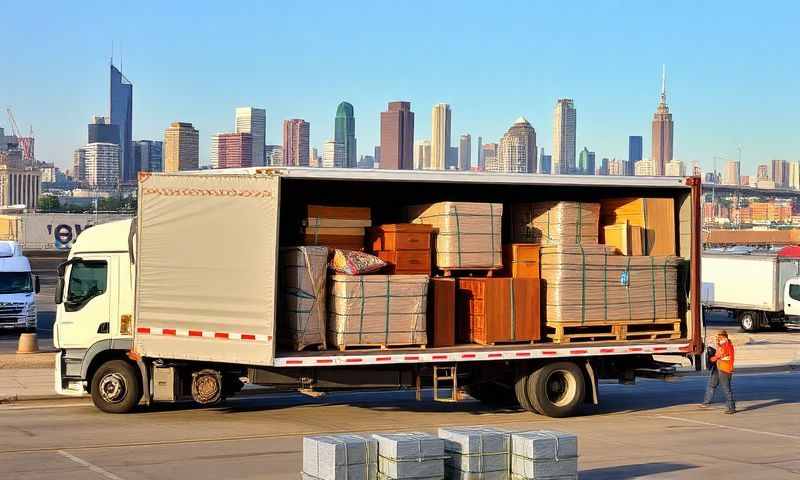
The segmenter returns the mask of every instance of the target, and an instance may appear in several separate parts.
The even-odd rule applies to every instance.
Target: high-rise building
[[[431,142],[427,140],[414,143],[414,168],[420,170],[424,169],[427,170],[431,169],[431,152],[432,154]]]
[[[41,169],[30,166],[32,162],[26,161],[24,150],[20,148],[1,151],[0,166],[0,206],[23,205],[29,210],[35,210],[38,205],[38,200],[41,190]],[[16,157],[13,161],[9,159],[8,155]],[[24,165],[19,169],[14,165]]]
[[[85,168],[86,182],[95,189],[108,191],[113,190],[118,186],[119,178],[119,166],[121,150],[120,146],[112,143],[92,143],[83,147],[85,154]]]
[[[602,176],[608,176],[609,174],[609,159],[607,158],[602,158],[598,168],[597,169],[597,175]]]
[[[381,147],[379,146],[375,146],[374,149],[374,157],[373,155],[374,160],[374,164],[378,167],[380,167],[381,155]],[[376,166],[372,167],[375,168],[375,167]]]
[[[387,111],[381,113],[381,142],[380,149],[376,154],[376,161],[382,169],[398,169],[409,170],[413,168],[414,114],[411,110],[411,102],[401,101],[389,102]]]
[[[450,146],[452,147],[448,147],[445,162],[445,170],[458,170],[458,147],[454,147]]]
[[[348,160],[346,156],[346,145],[335,140],[327,140],[323,146],[322,167],[327,168],[356,168],[348,166]]]
[[[769,166],[767,165],[762,164],[757,166],[757,174],[756,176],[757,180],[768,180],[770,177],[769,170]]]
[[[357,146],[355,134],[355,122],[353,106],[347,102],[342,102],[338,105],[335,120],[335,142],[342,145],[346,160],[343,167],[352,168],[357,168]]]
[[[120,130],[119,125],[111,124],[110,117],[98,116],[92,116],[92,122],[87,127],[87,143],[112,143],[119,144],[120,140]]]
[[[628,160],[634,162],[642,160],[643,152],[643,140],[642,136],[629,136],[628,149],[629,151],[628,156]]]
[[[78,148],[73,152],[72,170],[73,180],[78,183],[86,182],[86,151],[82,148]]]
[[[251,166],[261,166],[265,164],[265,157],[264,152],[266,133],[266,109],[250,107],[238,107],[235,111],[235,133],[245,133],[250,135],[252,145],[251,148]]]
[[[650,160],[640,160],[634,164],[634,176],[655,176],[656,172],[654,163]]]
[[[576,111],[573,100],[569,99],[559,99],[554,109],[553,134],[552,174],[570,174],[575,172],[576,166]]]
[[[686,171],[685,166],[683,161],[677,160],[673,160],[666,163],[665,166],[665,176],[676,177],[682,177],[686,176]]]
[[[449,155],[449,150],[451,146],[451,110],[449,105],[445,103],[440,103],[433,106],[432,113],[431,163],[431,169],[438,170],[443,170],[448,168],[448,164],[447,159]]]
[[[583,147],[585,148],[580,152],[578,164],[578,173],[584,175],[594,175],[595,173],[596,156],[594,152],[589,151],[587,147]]]
[[[132,129],[132,96],[133,84],[111,63],[110,68],[110,123],[119,126],[119,142],[113,142],[120,146],[120,169],[119,176],[121,181],[126,183],[137,181],[136,163],[133,158]]]
[[[736,161],[727,161],[725,167],[722,183],[728,185],[739,185],[740,181],[741,172],[740,171],[740,162]]]
[[[253,166],[253,155],[252,151],[253,145],[252,135],[249,133],[219,133],[212,136],[212,168],[217,168],[221,169],[230,168],[243,168]]]
[[[137,164],[137,171],[158,172],[163,171],[163,141],[140,140],[134,142],[134,160]]]
[[[458,161],[458,169],[464,171],[470,170],[471,166],[471,135],[467,134],[460,136],[459,142]]]
[[[283,153],[283,145],[265,145],[265,165],[270,166],[279,166],[283,165],[284,158]]]
[[[283,142],[284,160],[283,164],[286,166],[309,166],[310,146],[310,124],[302,119],[290,119],[283,122]]]
[[[652,122],[652,149],[651,160],[653,163],[655,175],[660,176],[664,176],[664,168],[665,164],[673,159],[673,122],[672,115],[669,111],[666,98],[666,75],[665,68],[662,72],[662,80],[660,100]]]
[[[486,171],[499,171],[498,160],[498,143],[489,143],[483,145],[484,169]]]
[[[361,155],[360,160],[359,158],[358,168],[363,169],[371,169],[375,168],[375,160],[374,156],[370,155]]]
[[[195,170],[199,169],[199,134],[198,130],[194,128],[192,124],[187,122],[174,122],[165,131],[163,150],[163,158],[164,172],[175,172],[185,170]]]
[[[537,167],[535,157],[532,162],[529,155],[535,155],[537,151],[536,146],[535,131],[524,117],[519,117],[505,134],[500,141],[497,153],[497,158],[491,171],[487,162],[487,171],[513,172],[516,173],[534,173],[528,169]]]
[[[784,160],[771,160],[771,179],[774,183],[776,188],[786,188],[788,185],[788,162]]]
[[[800,161],[789,161],[789,167],[788,184],[789,188],[797,190],[800,189]]]
[[[484,171],[485,169],[484,165],[483,150],[482,145],[483,145],[481,136],[479,136],[477,140],[477,162],[476,169],[479,171]]]
[[[539,155],[540,161],[538,167],[538,173],[547,174],[551,174],[552,170],[552,155],[546,155],[543,148],[542,148]]]
[[[321,167],[321,158],[318,153],[317,147],[310,147],[309,152],[308,162],[308,166],[313,167]]]

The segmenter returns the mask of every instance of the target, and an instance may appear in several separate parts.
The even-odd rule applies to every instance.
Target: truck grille
[[[13,303],[0,303],[0,324],[15,324],[19,318],[23,310],[25,304]]]

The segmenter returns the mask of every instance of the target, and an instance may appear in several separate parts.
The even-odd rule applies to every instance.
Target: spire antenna
[[[662,64],[662,76],[661,93],[660,97],[662,103],[666,103],[666,68],[665,64]]]

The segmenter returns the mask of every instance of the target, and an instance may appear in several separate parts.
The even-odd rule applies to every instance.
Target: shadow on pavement
[[[598,480],[611,479],[618,480],[640,478],[652,475],[679,471],[697,468],[697,465],[663,462],[653,462],[651,463],[624,465],[613,467],[607,467],[580,471],[579,478],[582,480]]]

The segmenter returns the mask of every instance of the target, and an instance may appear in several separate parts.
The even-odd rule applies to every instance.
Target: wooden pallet
[[[582,324],[578,322],[546,324],[547,336],[554,343],[570,343],[600,341],[654,340],[659,339],[676,339],[681,337],[681,319],[668,319],[664,320],[650,320],[615,322],[600,324]]]
[[[354,344],[340,345],[337,347],[339,351],[356,350],[374,350],[378,349],[382,350],[401,349],[405,348],[410,349],[426,349],[426,344],[419,344],[405,343],[403,344]]]

